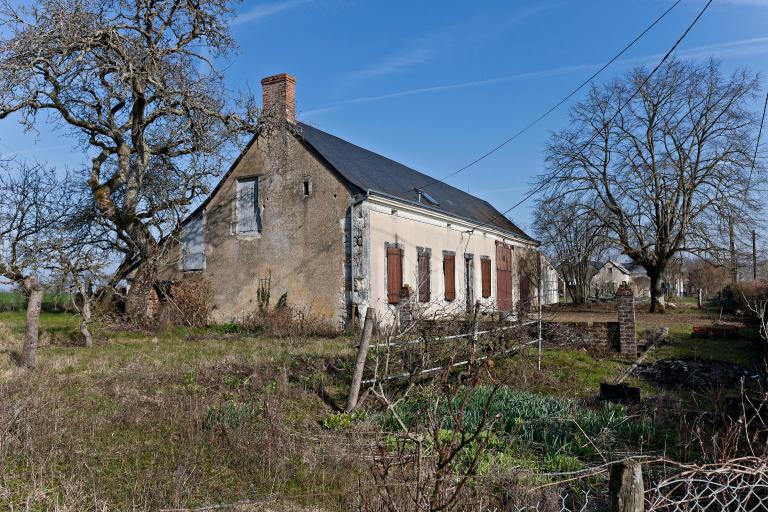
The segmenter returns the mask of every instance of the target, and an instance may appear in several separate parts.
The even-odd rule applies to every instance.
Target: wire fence
[[[696,466],[683,465],[669,466],[668,460],[664,469],[665,476],[646,484],[644,492],[644,507],[636,511],[655,512],[759,512],[768,511],[768,459],[756,457],[744,457],[721,463]],[[580,512],[608,510],[610,501],[607,478],[595,480],[592,472],[593,482],[582,481],[580,485],[570,482],[560,487],[554,496],[540,497],[526,502],[525,498],[510,508],[516,512]],[[653,468],[648,468],[647,475],[654,475]]]
[[[472,326],[472,322],[455,322],[453,332],[438,333],[425,329],[402,340],[392,337],[387,337],[380,342],[371,344],[365,366],[363,385],[384,381],[413,378],[429,375],[450,367],[459,368],[468,364],[472,361],[489,363],[492,359],[513,355],[520,352],[523,348],[537,344],[539,340],[530,333],[539,321],[525,321],[512,324],[502,324],[498,323]]]
[[[725,463],[708,465],[684,470],[659,482],[646,492],[646,510],[664,512],[723,511],[755,512],[768,510],[768,460],[754,457],[748,457],[733,460]]]

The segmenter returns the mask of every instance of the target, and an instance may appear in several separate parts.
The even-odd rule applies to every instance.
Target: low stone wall
[[[609,350],[619,351],[620,335],[619,322],[611,321],[609,322],[547,322],[543,324],[543,338],[548,342],[560,345],[565,345],[575,348],[584,348],[588,350],[604,351]]]

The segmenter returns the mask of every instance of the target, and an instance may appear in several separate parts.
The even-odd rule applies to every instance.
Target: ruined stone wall
[[[577,349],[585,349],[598,352],[607,351],[619,351],[619,322],[544,322],[543,327],[543,337],[548,342]]]

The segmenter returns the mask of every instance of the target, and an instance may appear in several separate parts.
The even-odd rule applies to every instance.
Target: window
[[[302,192],[304,197],[308,197],[311,195],[312,191],[312,184],[310,176],[306,176],[303,181],[302,184]]]
[[[204,245],[204,215],[201,214],[196,217],[189,219],[182,229],[182,262],[181,266],[183,271],[189,271],[202,270],[205,264]]]
[[[482,292],[481,294],[483,298],[489,298],[491,295],[491,261],[489,257],[481,257],[481,270]]]
[[[256,234],[261,232],[261,221],[260,212],[258,204],[258,177],[246,178],[237,180],[237,194],[236,213],[237,217],[236,232],[239,234]]]
[[[418,298],[419,302],[426,303],[431,300],[430,265],[430,261],[431,253],[430,249],[418,248],[417,266],[418,284]]]
[[[613,274],[613,269],[614,268],[610,267],[608,269],[608,274],[611,275]]]
[[[421,203],[425,203],[430,204],[435,206],[439,206],[439,202],[427,192],[423,190],[417,188],[415,190],[417,194],[418,202]]]
[[[402,249],[394,245],[387,245],[386,249],[387,265],[387,298],[389,304],[398,304],[400,301],[400,296],[403,285],[402,266]]]
[[[455,290],[455,253],[444,252],[444,258],[443,262],[444,284],[445,289],[444,294],[445,301],[451,301],[455,300],[456,293]]]

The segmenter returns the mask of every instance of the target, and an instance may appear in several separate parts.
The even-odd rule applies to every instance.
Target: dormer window
[[[417,194],[417,199],[419,203],[426,204],[434,206],[439,206],[439,202],[432,197],[431,195],[424,191],[417,188],[413,190],[415,190]]]

